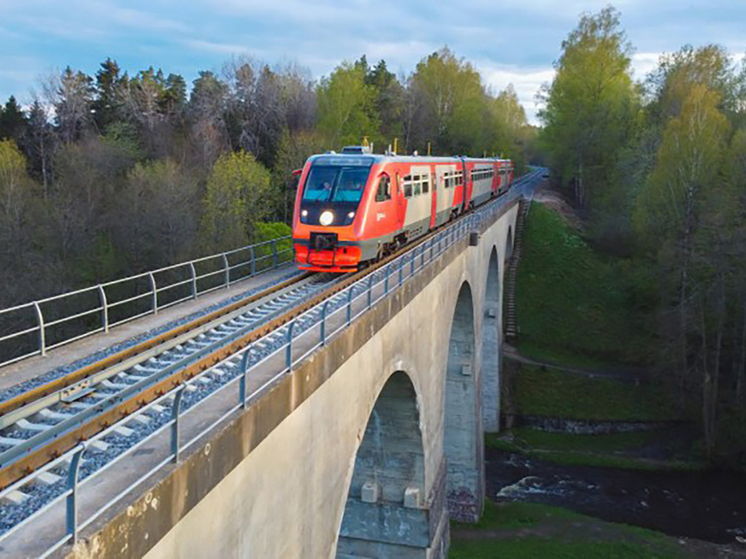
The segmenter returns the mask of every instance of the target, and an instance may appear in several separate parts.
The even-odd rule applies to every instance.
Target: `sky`
[[[190,84],[202,69],[217,71],[234,56],[247,56],[276,66],[294,62],[309,69],[313,79],[329,74],[343,60],[354,61],[364,53],[371,64],[383,58],[396,74],[409,74],[421,59],[445,45],[478,68],[486,84],[496,93],[512,83],[532,123],[537,123],[536,91],[553,77],[553,62],[559,57],[562,43],[584,12],[596,12],[608,4],[608,0],[461,0],[457,2],[430,0],[148,0],[0,0],[0,101],[13,94],[25,105],[32,99],[33,91],[41,91],[42,78],[69,65],[93,76],[104,59],[114,58],[123,70],[133,73],[151,66],[182,75]],[[634,76],[639,79],[655,66],[660,53],[675,51],[687,43],[696,46],[717,41],[737,57],[746,52],[746,3],[741,0],[618,0],[612,4],[622,12],[622,25],[635,50],[633,57]]]

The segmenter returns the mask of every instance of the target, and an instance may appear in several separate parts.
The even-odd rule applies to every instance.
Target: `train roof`
[[[418,163],[422,164],[431,163],[457,163],[464,159],[468,162],[493,162],[510,163],[511,159],[497,158],[476,158],[457,156],[451,156],[447,157],[439,156],[399,155],[390,155],[366,153],[337,153],[329,152],[329,153],[313,155],[308,159],[312,163],[316,162],[334,165],[348,165],[371,166],[375,164],[394,163]]]

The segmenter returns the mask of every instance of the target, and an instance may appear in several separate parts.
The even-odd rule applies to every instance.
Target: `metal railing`
[[[0,310],[0,367],[37,355],[45,355],[49,350],[100,332],[107,332],[114,327],[185,301],[233,284],[292,260],[292,243],[290,235],[279,238],[93,286]]]
[[[0,544],[17,531],[65,500],[65,519],[57,518],[61,535],[40,557],[46,557],[67,543],[75,543],[81,530],[87,527],[144,481],[168,464],[178,464],[183,452],[231,415],[247,408],[250,403],[264,394],[310,354],[325,345],[381,300],[402,287],[405,282],[427,267],[449,248],[492,216],[506,203],[521,195],[520,182],[508,195],[449,226],[431,238],[383,267],[301,314],[279,330],[284,334],[284,342],[264,356],[259,356],[256,346],[268,339],[271,333],[232,356],[228,361],[240,362],[239,369],[232,378],[201,399],[187,403],[185,396],[192,387],[199,386],[202,378],[226,367],[226,360],[207,369],[172,391],[145,406],[127,418],[126,423],[160,408],[170,407],[169,419],[100,468],[80,479],[80,467],[87,449],[116,430],[120,424],[115,424],[26,477],[0,491],[0,499],[28,484],[42,474],[68,463],[66,487],[59,495],[0,536]],[[81,489],[125,458],[144,460],[149,453],[135,453],[138,449],[162,435],[168,439],[166,456],[154,458],[157,462],[134,481],[103,504],[92,510],[84,521],[79,520],[79,498]],[[199,408],[203,419],[209,402],[225,401],[214,397],[232,388],[236,394],[225,407],[211,411],[213,420],[185,441],[181,440],[181,425],[186,417]],[[276,367],[267,381],[250,391],[251,372],[259,367]],[[47,514],[45,524],[54,520]]]

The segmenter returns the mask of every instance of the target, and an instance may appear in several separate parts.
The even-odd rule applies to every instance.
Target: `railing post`
[[[400,260],[399,265],[399,286],[400,288],[403,284],[403,274],[404,264],[404,260],[403,256]]]
[[[410,277],[414,275],[415,271],[415,264],[416,256],[415,251],[412,251],[410,261]]]
[[[287,335],[286,362],[286,366],[290,372],[292,369],[292,346],[293,332],[296,321],[295,319],[290,322],[288,326]]]
[[[109,332],[108,304],[106,294],[103,286],[99,283],[98,287],[102,309],[102,325],[104,332]]]
[[[154,274],[150,271],[148,274],[151,286],[152,296],[152,308],[153,314],[157,314],[158,310],[157,285]]]
[[[256,264],[255,251],[253,245],[249,247],[250,255],[250,274],[251,276],[255,275],[256,271]]]
[[[390,264],[387,264],[385,268],[385,275],[384,288],[385,295],[387,295],[389,291],[389,280],[390,268]]]
[[[186,384],[182,384],[177,389],[173,404],[172,413],[171,444],[171,451],[173,455],[173,463],[178,463],[179,461],[180,446],[179,427],[181,412],[181,407],[183,396],[186,390]]]
[[[353,291],[351,286],[348,291],[347,302],[347,308],[346,315],[347,323],[348,327],[351,323],[352,317],[352,307]]]
[[[86,448],[85,442],[76,447],[75,452],[72,458],[68,471],[67,487],[70,492],[66,499],[66,523],[68,537],[71,537],[73,546],[77,542],[78,536],[77,505],[79,473],[82,456]]]
[[[277,268],[278,264],[278,251],[277,240],[273,240],[272,243],[273,264],[273,268]]]
[[[247,405],[248,375],[250,360],[250,354],[252,349],[252,345],[249,345],[242,357],[241,364],[241,369],[242,375],[240,379],[239,394],[239,402],[241,405],[242,409],[246,409]]]
[[[222,255],[224,267],[224,278],[225,286],[226,288],[230,286],[230,267],[228,259],[226,254],[224,252]]]
[[[197,281],[196,270],[193,262],[189,262],[190,272],[191,270],[192,291],[192,295],[193,299],[197,299]]]
[[[35,301],[33,304],[36,312],[39,329],[39,355],[43,356],[46,355],[45,328],[45,324],[41,308],[38,302]]]
[[[367,302],[368,308],[369,310],[372,306],[372,298],[373,278],[374,274],[371,273],[369,277],[368,283],[367,296]]]
[[[326,319],[327,311],[329,303],[329,300],[327,300],[322,307],[321,326],[320,324],[321,336],[321,340],[322,346],[326,346]]]

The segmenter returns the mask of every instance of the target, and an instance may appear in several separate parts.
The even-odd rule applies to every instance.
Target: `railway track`
[[[142,413],[128,420],[134,412],[168,394],[193,377],[200,375],[197,382],[208,396],[211,383],[216,388],[240,375],[242,358],[234,355],[251,344],[255,350],[270,353],[285,343],[287,323],[303,315],[295,326],[298,332],[317,324],[321,317],[320,303],[328,300],[332,309],[345,303],[339,292],[431,238],[435,231],[366,269],[346,276],[308,275],[292,278],[268,290],[219,310],[19,396],[0,403],[0,491],[13,484],[15,488],[11,493],[5,492],[5,504],[22,504],[27,498],[24,477],[54,460],[80,443],[115,425],[113,436],[126,441],[141,424],[152,421],[154,430],[162,419],[158,405],[152,418]],[[64,476],[68,467],[63,461],[59,468],[34,477],[29,483],[29,492],[37,490],[40,484],[60,488],[64,486]],[[97,440],[87,449],[91,455],[108,453],[107,443]],[[531,179],[531,174],[515,182],[517,187]],[[186,390],[199,390],[191,383]],[[207,375],[199,374],[212,367]],[[0,525],[3,513],[0,505]]]
[[[254,330],[338,280],[334,276],[323,274],[301,274],[245,299],[213,312],[111,356],[0,403],[0,490],[67,449],[60,439],[81,440],[96,432],[89,427],[85,436],[70,437],[70,433],[117,404],[136,396],[161,381],[165,373],[177,373]],[[57,443],[44,457],[38,451],[49,443]],[[100,427],[107,427],[112,419],[97,421]]]

